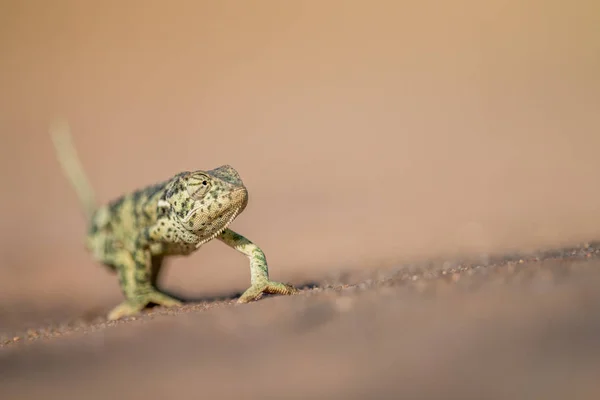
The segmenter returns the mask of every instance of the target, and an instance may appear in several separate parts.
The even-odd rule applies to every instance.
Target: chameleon
[[[248,203],[248,191],[237,171],[231,165],[223,165],[210,170],[183,171],[161,182],[149,185],[122,195],[103,205],[97,206],[95,195],[78,157],[67,120],[57,119],[50,124],[50,132],[58,161],[66,177],[74,189],[85,214],[87,225],[85,247],[95,261],[106,266],[117,274],[120,288],[125,300],[113,308],[106,317],[109,321],[137,315],[150,304],[168,307],[182,306],[182,301],[162,292],[157,285],[160,271],[166,258],[174,256],[189,256],[212,239],[217,239],[247,257],[250,265],[250,287],[241,294],[236,303],[246,303],[260,299],[264,293],[270,294],[291,295],[300,292],[293,285],[270,280],[266,257],[262,249],[245,237],[229,228],[234,219],[244,211]]]

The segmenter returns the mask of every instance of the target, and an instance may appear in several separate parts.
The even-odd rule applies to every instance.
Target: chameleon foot
[[[244,292],[240,297],[237,302],[240,303],[248,303],[260,299],[264,293],[272,294],[289,295],[295,294],[299,292],[299,290],[288,284],[281,283],[272,281],[265,281],[267,282],[257,283],[253,285]]]
[[[152,303],[166,307],[172,307],[181,306],[182,302],[158,291],[154,291],[140,296],[136,296],[136,298],[131,300],[127,300],[112,309],[108,315],[108,320],[117,320],[121,318],[136,315],[150,303]]]

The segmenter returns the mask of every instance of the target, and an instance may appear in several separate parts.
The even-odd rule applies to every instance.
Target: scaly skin
[[[262,250],[248,239],[227,228],[231,223],[246,207],[248,200],[248,192],[236,170],[227,165],[206,171],[183,172],[166,181],[140,189],[124,195],[101,207],[96,206],[93,194],[71,143],[69,127],[66,121],[56,121],[51,127],[51,132],[61,166],[74,187],[90,221],[86,244],[94,259],[117,271],[119,283],[126,300],[110,311],[107,319],[114,320],[137,314],[150,303],[171,307],[182,305],[180,301],[161,292],[155,285],[165,256],[188,255],[209,241],[216,238],[249,258],[250,263],[251,285],[237,301],[243,303],[258,300],[265,293],[289,295],[299,292],[293,286],[270,280],[266,258]]]

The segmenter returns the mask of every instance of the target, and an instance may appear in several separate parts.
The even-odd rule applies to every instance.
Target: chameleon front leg
[[[108,320],[116,320],[123,317],[136,315],[150,303],[161,305],[167,307],[180,306],[181,302],[157,290],[154,284],[155,275],[158,269],[156,265],[153,266],[153,261],[149,251],[144,249],[140,249],[132,252],[128,252],[124,250],[117,254],[115,263],[118,273],[120,286],[126,298],[126,300],[111,310],[108,316]],[[154,263],[163,261],[158,259]]]
[[[259,247],[243,236],[229,229],[227,229],[217,238],[229,246],[248,257],[250,261],[251,285],[241,296],[238,300],[238,303],[247,303],[261,298],[263,293],[287,295],[298,293],[298,290],[290,285],[269,280],[267,260],[263,252]]]

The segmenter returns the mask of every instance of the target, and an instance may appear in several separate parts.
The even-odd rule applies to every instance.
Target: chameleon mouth
[[[198,242],[194,247],[198,248],[204,244],[214,239],[218,236],[222,234],[239,214],[242,208],[243,207],[237,207],[234,211],[231,216],[225,223],[222,227],[209,236]]]

